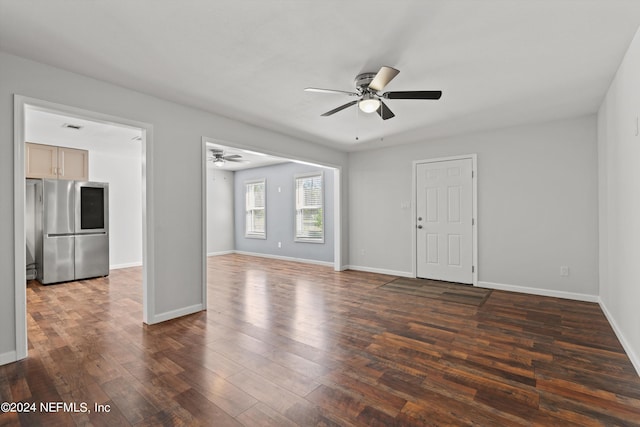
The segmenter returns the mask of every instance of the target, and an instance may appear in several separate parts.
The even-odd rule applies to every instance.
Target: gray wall
[[[638,130],[638,117],[640,113],[640,29],[628,51],[599,111],[598,126],[600,241],[600,291],[601,305],[640,375],[640,271],[637,266],[640,255],[640,136]]]
[[[295,163],[286,163],[273,166],[243,170],[235,172],[235,222],[236,226],[235,235],[236,250],[240,251],[326,262],[334,262],[334,183],[333,170]],[[324,173],[324,216],[325,230],[324,243],[294,242],[295,215],[294,176],[303,173],[320,171]],[[266,196],[267,222],[266,239],[245,238],[245,206],[244,185],[245,181],[266,178]],[[277,245],[278,241],[283,245],[280,249]],[[279,186],[282,192],[277,192]]]
[[[350,154],[349,163],[350,201],[349,205],[350,227],[350,264],[359,267],[409,273],[412,268],[412,208],[400,207],[412,199],[412,161],[457,155],[477,153],[478,187],[479,281],[497,284],[589,295],[595,299],[598,293],[598,241],[596,124],[595,115],[580,118],[472,134],[385,149]],[[570,266],[570,277],[559,277],[561,265]]]
[[[210,255],[232,252],[235,248],[234,235],[234,228],[235,224],[234,215],[234,172],[222,170],[210,165],[207,169],[207,253]]]
[[[0,309],[0,360],[9,360],[16,350],[15,296],[14,215],[14,193],[13,93],[147,123],[154,127],[147,166],[152,168],[147,177],[147,190],[149,198],[147,235],[154,237],[149,254],[153,270],[150,275],[154,279],[150,317],[167,316],[202,304],[203,261],[202,254],[203,224],[202,212],[202,136],[233,142],[262,151],[346,168],[347,156],[334,150],[199,110],[163,100],[108,83],[8,54],[0,53],[0,167]]]

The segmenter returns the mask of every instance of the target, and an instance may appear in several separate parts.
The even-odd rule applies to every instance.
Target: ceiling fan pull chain
[[[355,140],[358,141],[359,141],[358,130],[359,132],[359,108],[356,108],[355,110],[356,114],[356,118],[355,125],[356,127],[355,132]]]

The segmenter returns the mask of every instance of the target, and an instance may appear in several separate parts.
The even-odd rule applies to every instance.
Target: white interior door
[[[416,271],[417,277],[469,284],[473,283],[473,186],[473,163],[472,159],[461,159],[416,164],[416,231],[417,253]]]

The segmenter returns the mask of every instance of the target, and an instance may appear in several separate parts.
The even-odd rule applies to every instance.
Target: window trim
[[[244,237],[246,238],[267,240],[267,189],[266,178],[256,179],[248,180],[244,181],[244,190],[245,196],[244,205],[245,209],[244,210],[245,224]],[[264,209],[263,207],[264,215],[264,232],[260,233],[255,233],[249,232],[248,228],[247,219],[248,208],[247,203],[247,189],[250,184],[257,184],[262,183],[264,187]]]
[[[319,171],[302,173],[294,175],[293,186],[294,219],[293,224],[294,232],[293,236],[294,238],[294,242],[301,243],[306,243],[325,244],[325,238],[326,223],[325,218],[325,186],[324,171]],[[321,190],[321,199],[322,221],[322,237],[318,238],[298,237],[298,232],[297,228],[298,220],[297,197],[297,183],[298,179],[316,177],[320,176],[322,189]]]

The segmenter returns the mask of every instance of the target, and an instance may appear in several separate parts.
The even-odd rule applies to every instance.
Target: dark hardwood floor
[[[192,425],[215,426],[304,426],[541,425],[545,426],[640,425],[640,380],[597,304],[495,291],[479,306],[408,295],[379,288],[396,277],[351,271],[336,273],[331,268],[227,254],[209,259],[208,311],[152,326],[142,325],[141,269],[116,270],[107,278],[44,287],[34,282],[27,287],[29,358],[0,368],[0,402],[47,402],[86,403],[90,412],[68,411],[0,414],[0,425],[49,426],[85,425],[110,426]],[[95,404],[108,405],[109,412],[96,412]]]

